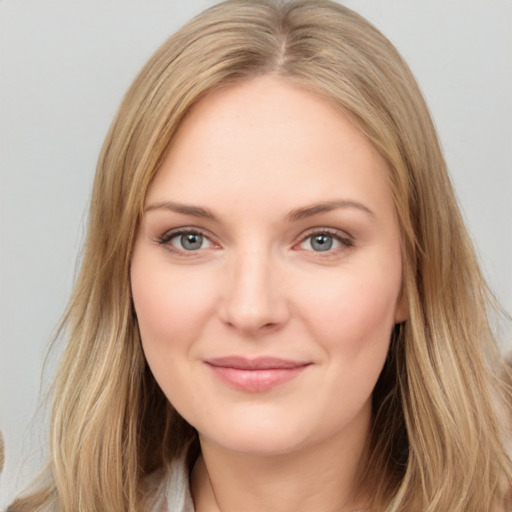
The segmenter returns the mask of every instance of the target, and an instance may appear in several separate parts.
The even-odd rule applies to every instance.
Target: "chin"
[[[198,431],[202,443],[212,443],[221,449],[248,455],[271,456],[316,449],[322,446],[340,447],[343,439],[349,439],[349,443],[358,443],[368,430],[371,416],[371,401],[368,400],[362,404],[350,404],[342,410],[334,411],[332,407],[308,408],[301,411],[295,407],[280,409],[275,406],[268,408],[270,404],[239,408],[234,404],[222,414],[207,418],[189,418]],[[194,419],[200,420],[194,423]]]
[[[336,429],[330,430],[323,425],[319,425],[308,422],[306,418],[295,418],[274,416],[252,415],[248,414],[241,416],[243,420],[234,418],[216,426],[211,424],[206,428],[198,430],[201,441],[212,442],[220,448],[230,451],[248,455],[272,456],[301,451],[313,446],[320,444],[328,439],[336,436]]]
[[[298,419],[294,421],[289,418],[284,418],[280,415],[263,414],[261,410],[233,415],[220,416],[216,421],[205,422],[201,421],[195,423],[191,417],[192,422],[199,434],[201,441],[215,444],[220,448],[239,453],[258,455],[271,455],[290,452],[306,444],[309,437],[308,429],[304,429],[304,422]]]
[[[297,440],[299,439],[284,438],[271,433],[267,434],[264,432],[255,433],[250,436],[248,432],[243,433],[236,433],[227,439],[219,437],[213,438],[209,438],[209,441],[213,442],[221,448],[225,450],[251,456],[276,456],[300,450],[307,443],[305,439]],[[204,437],[200,433],[200,438],[203,442]]]

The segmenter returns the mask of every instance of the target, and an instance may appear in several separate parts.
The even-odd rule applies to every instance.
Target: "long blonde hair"
[[[508,406],[512,398],[504,364],[493,339],[487,315],[492,303],[458,209],[431,117],[411,72],[390,42],[359,15],[329,0],[300,0],[291,2],[233,0],[217,5],[195,18],[163,44],[142,70],[126,94],[104,144],[97,168],[82,266],[61,329],[69,341],[55,378],[51,433],[51,456],[38,487],[10,507],[11,512],[34,510],[91,511],[136,511],[142,507],[141,483],[148,474],[163,468],[197,433],[178,416],[156,384],[144,360],[131,299],[129,272],[132,247],[142,213],[145,194],[187,110],[209,91],[270,72],[324,97],[360,129],[385,159],[403,238],[404,284],[410,311],[409,319],[395,328],[388,358],[373,395],[373,419],[368,458],[362,481],[373,494],[372,510],[391,512],[504,511],[512,488],[512,463],[506,451]]]

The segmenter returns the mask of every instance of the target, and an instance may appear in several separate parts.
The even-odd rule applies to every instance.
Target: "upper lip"
[[[306,366],[311,363],[274,357],[264,357],[250,358],[238,356],[230,356],[228,357],[211,358],[204,361],[206,363],[213,366],[245,370],[257,370],[290,369]]]

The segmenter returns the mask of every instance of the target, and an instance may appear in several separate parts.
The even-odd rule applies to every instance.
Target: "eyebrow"
[[[168,201],[159,202],[148,205],[144,210],[144,212],[152,211],[159,209],[163,209],[187,215],[214,220],[216,220],[216,216],[209,210],[205,208],[195,206],[185,205],[185,204]]]
[[[355,208],[368,214],[372,217],[375,217],[375,213],[365,205],[357,201],[341,199],[343,200],[336,200],[295,209],[290,212],[286,217],[288,221],[295,221],[310,217],[337,209],[342,208]]]
[[[326,202],[304,207],[293,209],[286,216],[286,220],[292,222],[300,220],[341,208],[354,208],[362,211],[375,218],[375,213],[365,205],[357,201],[343,199]],[[150,204],[143,210],[146,212],[159,209],[163,209],[186,215],[214,220],[218,218],[208,209],[202,207],[187,205],[180,203],[169,201],[163,201]]]

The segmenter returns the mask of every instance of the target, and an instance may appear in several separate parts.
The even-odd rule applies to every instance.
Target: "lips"
[[[311,363],[271,357],[264,357],[252,359],[235,356],[230,357],[214,358],[204,361],[216,377],[229,386],[242,391],[251,392],[265,392],[286,383],[299,376]]]

